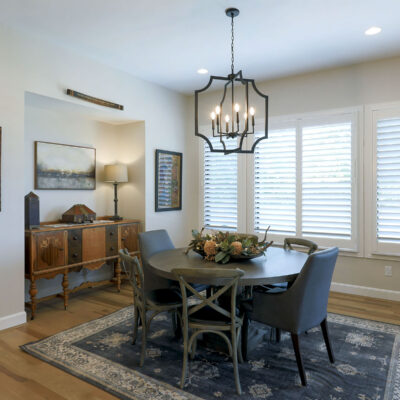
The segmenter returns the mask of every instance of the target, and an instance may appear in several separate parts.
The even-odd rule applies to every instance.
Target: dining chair
[[[182,306],[182,300],[179,292],[163,288],[144,291],[146,280],[141,266],[137,257],[130,256],[127,249],[123,249],[119,251],[122,266],[133,288],[134,316],[134,323],[132,344],[135,344],[137,337],[139,325],[139,316],[141,322],[142,332],[142,336],[140,366],[143,366],[146,351],[147,333],[150,329],[150,325],[155,316],[162,312],[171,312],[174,316],[173,321],[180,318],[180,309]],[[152,313],[148,319],[146,314],[150,311]],[[176,327],[173,328],[175,332]]]
[[[302,385],[307,385],[306,377],[300,351],[299,335],[319,324],[321,327],[330,362],[334,363],[334,357],[329,338],[327,322],[327,305],[332,277],[338,254],[338,248],[334,247],[310,255],[303,268],[291,287],[284,291],[276,293],[272,292],[253,292],[253,298],[242,305],[249,319],[255,321],[290,332]]]
[[[238,394],[241,395],[241,390],[238,367],[238,360],[244,362],[241,354],[240,337],[241,329],[243,322],[243,317],[237,316],[236,301],[237,289],[239,280],[245,273],[239,269],[197,268],[177,268],[172,271],[179,282],[182,296],[182,321],[184,344],[184,348],[182,372],[180,387],[184,387],[187,372],[188,354],[190,353],[191,360],[195,357],[197,337],[201,334],[206,333],[210,333],[218,335],[226,342],[231,359],[232,357],[236,389]],[[208,292],[199,292],[192,283],[188,283],[194,281],[201,283],[213,282],[217,288],[214,293]],[[223,295],[230,292],[230,305],[224,309],[218,302],[218,299]],[[187,293],[191,293],[199,303],[189,307],[187,300]],[[189,328],[192,332],[189,338]]]

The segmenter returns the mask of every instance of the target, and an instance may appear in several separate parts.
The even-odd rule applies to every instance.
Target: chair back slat
[[[294,238],[296,237],[292,238],[285,238],[284,243],[284,249],[287,249],[294,250],[292,246],[293,245],[304,247],[308,248],[308,253],[309,255],[313,253],[318,250],[318,245],[314,242],[310,240],[299,238]]]
[[[122,267],[130,282],[133,288],[134,304],[139,307],[146,305],[146,299],[144,289],[144,275],[143,270],[137,257],[136,256],[130,257],[128,249],[121,249],[119,252]]]
[[[236,298],[238,283],[244,272],[238,269],[225,269],[209,268],[205,269],[191,268],[177,268],[172,271],[179,282],[181,290],[183,303],[183,311],[184,317],[192,315],[205,307],[210,307],[222,316],[232,319],[232,323],[241,321],[236,315]],[[197,290],[190,282],[198,280],[204,281],[208,279],[213,281],[218,280],[222,286],[214,293],[208,297]],[[220,297],[229,290],[231,291],[231,306],[229,311],[221,307],[217,302]],[[187,291],[191,292],[200,302],[188,309],[187,300]]]

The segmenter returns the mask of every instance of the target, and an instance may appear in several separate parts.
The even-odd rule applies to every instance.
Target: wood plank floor
[[[93,386],[23,352],[19,349],[20,345],[43,338],[88,321],[104,316],[130,304],[132,300],[130,287],[126,283],[118,294],[113,286],[97,289],[86,289],[75,295],[71,296],[68,310],[64,312],[62,299],[55,299],[44,302],[39,305],[36,319],[18,327],[11,328],[0,332],[0,400],[24,399],[74,400],[83,399],[87,400],[108,399],[115,399],[115,397]],[[396,324],[400,324],[400,302],[395,302],[337,293],[331,293],[328,310],[332,312]]]

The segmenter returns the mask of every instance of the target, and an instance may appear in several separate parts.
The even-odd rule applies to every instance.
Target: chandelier
[[[235,8],[229,8],[224,11],[231,20],[231,73],[226,76],[211,76],[207,85],[203,88],[195,91],[195,135],[201,137],[207,142],[211,152],[218,152],[226,154],[235,153],[253,153],[258,142],[268,137],[268,97],[258,90],[253,79],[244,78],[241,70],[235,73],[234,66],[234,18],[239,15],[239,10]],[[199,94],[206,91],[212,85],[213,81],[224,81],[223,93],[218,105],[211,112],[208,121],[208,131],[209,137],[205,134],[200,132],[199,123]],[[245,139],[247,136],[255,133],[256,121],[256,110],[253,102],[253,105],[249,103],[249,95],[250,91],[256,96],[262,97],[261,104],[263,104],[263,115],[264,128],[260,130],[257,125],[257,138],[253,143],[251,149],[247,149]],[[212,137],[218,137],[221,145],[215,148],[209,138],[212,132]],[[242,116],[240,113],[241,109],[243,112]]]

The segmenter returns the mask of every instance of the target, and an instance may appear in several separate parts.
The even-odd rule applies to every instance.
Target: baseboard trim
[[[370,297],[395,301],[400,301],[400,291],[396,291],[376,288],[370,287],[360,286],[335,282],[332,282],[331,287],[331,291],[335,292],[351,294]]]
[[[25,311],[13,314],[4,317],[0,317],[0,331],[5,329],[19,325],[26,323],[27,319],[26,313]]]

